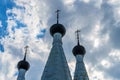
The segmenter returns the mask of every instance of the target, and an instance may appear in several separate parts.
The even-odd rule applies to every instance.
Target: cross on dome
[[[57,15],[57,25],[59,22],[59,14],[60,10],[58,10],[56,11]]]
[[[26,60],[26,56],[29,46],[26,46],[24,47],[25,51],[24,62]]]
[[[79,45],[79,36],[80,30],[76,30],[75,33],[76,33],[78,45]]]

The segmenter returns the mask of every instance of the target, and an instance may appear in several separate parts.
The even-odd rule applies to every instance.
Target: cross
[[[26,46],[24,47],[25,51],[24,62],[26,59],[26,57],[27,51],[29,47],[30,46]]]
[[[75,32],[77,37],[78,44],[79,46],[79,34],[80,30],[76,30]]]
[[[57,15],[57,25],[59,22],[59,14],[60,10],[58,10],[56,11]]]

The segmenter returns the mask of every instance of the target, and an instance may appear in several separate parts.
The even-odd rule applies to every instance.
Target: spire
[[[78,44],[74,47],[72,51],[74,56],[75,56],[76,60],[76,65],[75,69],[74,80],[89,80],[89,77],[88,77],[86,69],[83,61],[83,56],[84,58],[85,52],[86,52],[84,47],[81,45],[80,46],[79,39],[79,34],[80,30],[76,30],[78,31],[75,31],[77,38],[77,42]]]
[[[85,51],[86,52],[84,47],[81,45],[80,46],[79,38],[79,34],[80,30],[76,30],[75,32],[77,37],[77,45],[73,48],[72,53],[73,51],[74,56],[79,55],[85,55]]]
[[[30,46],[26,46],[24,47],[25,51],[24,59],[22,60],[26,61],[26,57],[27,51],[29,47]]]
[[[66,31],[65,27],[61,24],[59,24],[59,14],[60,10],[58,10],[56,11],[57,15],[57,24],[53,24],[50,29],[50,33],[52,36],[56,33],[58,33],[62,34],[62,38],[64,36]]]
[[[60,10],[58,10],[56,11],[57,15],[57,25],[59,22],[59,14]]]
[[[19,61],[17,65],[18,71],[19,69],[19,73],[17,79],[18,80],[25,80],[25,74],[28,69],[29,69],[30,65],[26,60],[26,56],[28,47],[27,45],[25,48],[25,54],[23,60]]]
[[[79,34],[80,30],[77,30],[75,31],[77,39],[77,44],[80,45],[79,40]]]
[[[26,58],[28,46],[26,46],[25,49],[25,54],[23,60],[19,61],[18,66],[17,64],[18,69],[23,69],[28,70],[30,66],[30,65],[26,60]]]
[[[50,29],[50,34],[51,34],[53,38],[53,42],[51,50],[46,64],[42,75],[41,80],[72,80],[69,69],[66,58],[64,52],[62,45],[62,38],[65,34],[66,31],[64,26],[63,25],[58,23],[59,15],[59,10],[55,11],[57,12],[57,24],[52,25]]]

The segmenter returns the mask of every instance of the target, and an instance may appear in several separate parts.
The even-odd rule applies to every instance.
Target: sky
[[[75,58],[72,53],[72,49],[77,43],[75,35],[75,31],[79,29],[81,30],[80,35],[80,44],[84,46],[86,50],[86,55],[85,53],[84,60],[85,64],[90,80],[120,80],[120,25],[120,0],[1,0],[0,5],[0,80],[16,80],[18,74],[17,65],[18,62],[23,59],[24,53],[24,48],[27,44],[29,47],[27,56],[27,60],[30,64],[31,65],[29,70],[27,71],[26,76],[26,80],[40,80],[46,62],[49,55],[50,50],[52,46],[52,39],[53,39],[49,32],[50,27],[54,24],[56,23],[56,15],[55,11],[58,9],[61,10],[60,15],[60,23],[64,25],[66,29],[66,33],[62,40],[63,42],[63,46],[66,57],[71,73],[72,77],[74,75],[75,63]]]

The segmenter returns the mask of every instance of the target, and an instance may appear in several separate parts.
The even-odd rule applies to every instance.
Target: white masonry
[[[25,80],[25,76],[26,70],[24,69],[20,69],[18,75],[17,80]]]
[[[53,36],[53,44],[49,57],[44,70],[41,80],[72,80],[68,66],[65,55],[64,56],[64,52],[62,46],[62,35],[59,33],[55,33]]]
[[[74,77],[74,80],[89,80],[86,70],[83,60],[83,55],[76,55],[76,65]]]

